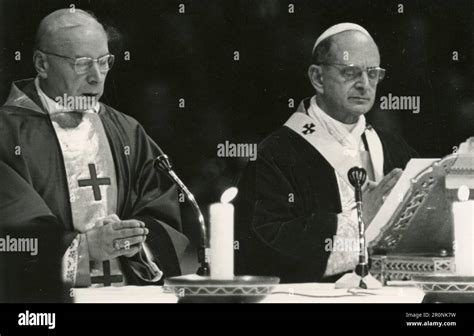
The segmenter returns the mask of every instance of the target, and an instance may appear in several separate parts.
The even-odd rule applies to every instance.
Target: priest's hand
[[[396,167],[379,182],[377,183],[369,180],[363,192],[362,199],[363,197],[363,219],[366,227],[368,227],[382,205],[384,201],[384,199],[390,192],[395,185],[402,174],[402,170]]]
[[[89,255],[91,260],[100,261],[109,260],[121,256],[131,257],[139,252],[146,237],[148,230],[143,222],[136,220],[121,220],[115,215],[111,215],[96,223],[94,227],[85,233],[87,238],[89,250]]]

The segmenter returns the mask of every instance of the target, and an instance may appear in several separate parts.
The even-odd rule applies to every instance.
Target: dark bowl
[[[255,303],[262,300],[271,293],[275,285],[279,283],[279,278],[275,277],[255,276],[236,276],[232,279],[226,280],[220,280],[194,275],[185,275],[166,279],[164,284],[165,290],[174,293],[178,298],[178,303]]]
[[[425,292],[424,303],[433,303],[437,302],[442,303],[474,303],[474,276],[465,276],[450,274],[434,274],[432,275],[420,275],[412,276],[412,279],[417,287],[421,289]]]

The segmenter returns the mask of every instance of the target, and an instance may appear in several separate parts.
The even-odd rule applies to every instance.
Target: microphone
[[[231,279],[222,280],[210,277],[210,266],[209,257],[210,247],[204,218],[196,201],[193,195],[179,178],[173,170],[169,157],[162,152],[156,159],[154,163],[155,169],[163,172],[169,176],[183,192],[192,205],[200,224],[200,246],[198,252],[198,260],[200,264],[197,274],[202,277],[197,278],[193,275],[189,275],[167,278],[164,282],[164,288],[174,293],[178,298],[178,303],[247,303],[258,302],[272,292],[274,286],[279,283],[279,278],[275,277],[246,275],[242,276],[235,276]]]
[[[363,279],[369,274],[368,260],[366,243],[365,238],[365,225],[363,221],[362,214],[362,187],[365,182],[367,177],[367,173],[365,169],[357,167],[352,167],[348,172],[348,177],[349,181],[355,190],[355,199],[356,203],[357,211],[359,234],[359,261],[356,267],[355,271],[357,275],[361,277],[359,285],[362,289],[367,289],[367,286]]]
[[[200,245],[198,251],[198,261],[200,264],[197,274],[201,276],[210,276],[209,259],[209,242],[204,217],[194,196],[173,170],[171,161],[166,154],[162,153],[156,159],[154,163],[154,168],[158,171],[164,172],[182,191],[191,204],[200,224]]]
[[[368,254],[365,237],[365,226],[362,215],[363,211],[362,188],[367,178],[367,173],[365,169],[357,167],[353,167],[348,172],[348,177],[349,181],[355,190],[355,198],[357,211],[359,238],[359,260],[354,272],[345,275],[336,282],[335,288],[351,288],[358,287],[364,289],[378,289],[382,287],[382,284],[371,275],[369,271]]]

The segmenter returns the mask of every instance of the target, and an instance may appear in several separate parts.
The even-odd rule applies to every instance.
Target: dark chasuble
[[[153,167],[153,161],[160,152],[159,147],[145,132],[140,124],[132,118],[100,102],[94,109],[83,112],[58,110],[54,101],[47,97],[32,79],[13,83],[8,101],[0,109],[0,127],[2,138],[0,145],[0,159],[10,172],[23,182],[27,194],[33,195],[20,203],[14,192],[2,193],[0,203],[18,209],[2,219],[2,225],[16,225],[22,216],[21,211],[35,215],[37,208],[42,211],[36,215],[61,228],[61,251],[64,279],[74,286],[139,284],[162,284],[163,278],[181,274],[179,262],[188,243],[187,239],[181,232],[181,221],[176,188],[163,176],[157,175]],[[101,219],[114,214],[123,220],[136,219],[144,222],[149,231],[147,239],[139,253],[131,258],[121,257],[104,262],[90,261],[84,232],[98,225],[106,225]]]
[[[347,180],[347,170],[356,165],[367,169],[372,180],[379,181],[394,168],[404,169],[409,159],[418,155],[399,137],[367,125],[362,117],[349,129],[331,118],[318,107],[314,98],[302,101],[298,109],[282,127],[271,134],[258,145],[257,160],[248,164],[239,183],[239,194],[236,205],[236,216],[235,239],[240,242],[235,254],[236,274],[269,275],[280,277],[282,282],[310,282],[333,281],[346,272],[351,271],[357,262],[357,252],[349,253],[337,251],[335,240],[357,238],[357,224],[353,189]]]

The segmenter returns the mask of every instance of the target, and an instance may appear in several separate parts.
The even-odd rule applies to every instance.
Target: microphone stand
[[[198,275],[203,276],[210,276],[209,257],[209,242],[204,217],[194,196],[173,170],[171,162],[169,158],[166,154],[161,154],[156,159],[154,166],[156,170],[164,172],[167,176],[171,178],[182,191],[191,204],[194,211],[198,218],[200,226],[200,244],[197,255],[200,266],[197,272]]]
[[[348,177],[349,181],[355,190],[355,198],[358,222],[359,242],[359,260],[354,273],[347,274],[336,282],[336,288],[351,288],[358,287],[364,289],[370,289],[381,288],[382,284],[371,275],[369,271],[368,254],[365,237],[365,226],[362,215],[363,211],[362,191],[362,187],[365,182],[367,177],[367,173],[365,169],[357,167],[353,167],[348,172]]]
[[[200,278],[188,275],[173,277],[165,279],[165,289],[175,293],[178,298],[178,303],[245,303],[258,302],[271,293],[274,286],[279,282],[279,278],[275,277],[259,276],[235,276],[231,279],[213,279],[210,275],[209,255],[210,249],[209,240],[204,218],[200,209],[193,195],[176,174],[173,170],[170,160],[166,154],[162,153],[156,159],[154,163],[155,169],[163,172],[175,182],[177,186],[181,189],[191,203],[200,223],[200,246],[198,250],[198,259],[200,266],[197,272]]]

